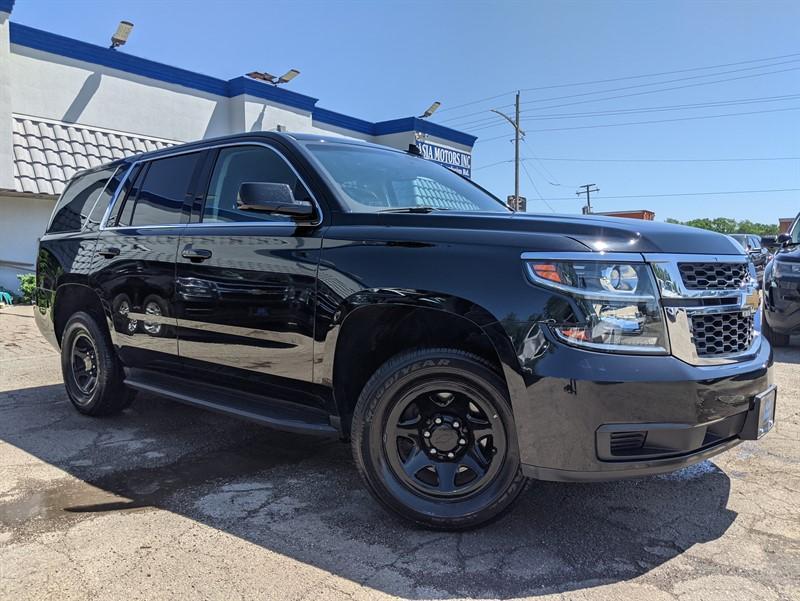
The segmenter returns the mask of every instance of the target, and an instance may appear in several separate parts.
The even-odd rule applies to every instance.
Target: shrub
[[[21,301],[23,303],[28,304],[32,303],[36,285],[36,278],[35,274],[18,274],[17,277],[20,281]]]

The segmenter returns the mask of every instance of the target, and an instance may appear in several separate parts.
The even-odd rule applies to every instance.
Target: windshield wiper
[[[434,211],[445,211],[450,209],[440,207],[424,206],[412,206],[408,207],[403,207],[382,209],[377,212],[409,213],[430,213]]]

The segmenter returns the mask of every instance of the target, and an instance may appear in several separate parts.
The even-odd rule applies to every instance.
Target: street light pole
[[[519,154],[520,138],[520,129],[519,125],[520,121],[520,94],[517,90],[515,101],[515,191],[514,189],[515,199],[519,202],[520,193],[519,192],[519,178],[520,158]]]
[[[526,134],[520,127],[520,92],[517,90],[515,101],[515,118],[513,119],[496,109],[491,109],[491,111],[499,115],[509,122],[514,127],[515,133],[515,179],[514,188],[515,210],[518,205],[520,196],[519,181],[520,159],[519,148],[521,137]]]

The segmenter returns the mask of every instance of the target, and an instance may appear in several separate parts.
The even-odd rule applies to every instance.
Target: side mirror
[[[792,241],[792,237],[788,234],[783,233],[785,234],[779,234],[776,239],[776,242],[781,245],[786,244]]]
[[[290,185],[283,183],[261,182],[243,182],[240,186],[237,201],[237,209],[245,211],[258,211],[291,216],[297,218],[312,217],[314,210],[313,206],[310,202],[295,200]]]

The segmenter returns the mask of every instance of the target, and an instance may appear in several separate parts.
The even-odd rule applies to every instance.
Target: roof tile
[[[14,174],[17,191],[41,194],[61,194],[68,180],[79,170],[97,166],[119,158],[142,152],[160,149],[175,144],[146,137],[97,129],[81,125],[45,121],[30,117],[13,116],[13,140]]]

